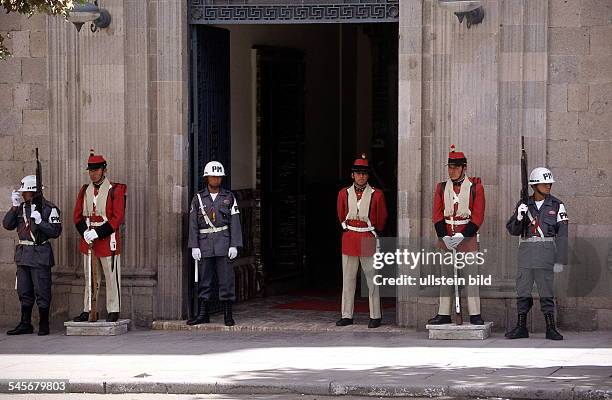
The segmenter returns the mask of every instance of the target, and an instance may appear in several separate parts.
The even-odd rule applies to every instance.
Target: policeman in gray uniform
[[[554,317],[555,306],[553,289],[554,283],[554,273],[562,272],[568,260],[568,219],[566,210],[563,202],[550,194],[552,185],[555,182],[551,171],[547,168],[539,167],[533,170],[528,179],[534,193],[529,198],[527,204],[519,202],[515,211],[506,226],[509,233],[514,236],[522,235],[519,242],[518,259],[518,269],[516,281],[517,291],[517,307],[518,317],[516,327],[504,335],[510,339],[525,338],[529,337],[526,321],[527,315],[533,304],[531,293],[535,281],[540,297],[540,305],[546,321],[546,338],[552,340],[562,340],[563,336],[556,329]]]
[[[203,176],[207,187],[195,195],[192,200],[190,210],[188,247],[192,248],[192,256],[196,263],[198,278],[198,314],[192,319],[187,321],[188,326],[210,322],[208,304],[212,290],[212,279],[216,271],[219,287],[219,300],[223,303],[224,313],[224,322],[226,326],[233,326],[235,322],[232,315],[232,304],[235,300],[235,280],[233,266],[228,263],[228,259],[233,260],[238,254],[238,247],[242,247],[242,236],[239,211],[236,199],[233,193],[220,187],[225,174],[223,165],[215,160],[206,164]]]
[[[60,236],[62,229],[60,211],[56,206],[47,200],[43,200],[42,210],[37,209],[35,199],[37,186],[36,175],[28,175],[22,179],[20,189],[11,193],[12,206],[3,219],[3,227],[8,230],[17,230],[19,240],[15,252],[15,261],[17,265],[16,278],[16,287],[21,305],[21,320],[15,329],[7,331],[8,335],[30,334],[34,332],[31,322],[32,310],[35,300],[39,309],[39,325],[38,336],[49,335],[49,311],[51,300],[51,268],[54,264],[54,256],[49,240]]]

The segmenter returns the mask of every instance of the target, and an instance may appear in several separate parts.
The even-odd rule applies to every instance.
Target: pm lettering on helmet
[[[552,174],[553,173],[544,173],[543,176],[544,179],[547,180],[551,179],[553,177]]]
[[[213,172],[223,172],[223,168],[220,166],[213,166],[212,169]]]

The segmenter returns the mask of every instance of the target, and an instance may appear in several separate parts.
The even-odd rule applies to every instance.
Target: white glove
[[[236,247],[230,247],[228,251],[228,257],[232,260],[237,257],[238,252]]]
[[[450,236],[444,236],[442,239],[448,250],[452,248],[451,241],[452,243],[452,240]]]
[[[565,266],[564,265],[559,263],[555,263],[553,267],[554,274],[555,273],[559,273],[563,272]]]
[[[91,243],[94,240],[98,238],[98,236],[97,232],[93,229],[88,229],[88,230],[84,232],[84,238],[87,243]]]
[[[199,248],[192,248],[192,258],[196,261],[200,261],[201,259],[201,252]]]
[[[459,244],[463,241],[464,237],[462,233],[455,233],[450,239],[450,244],[452,248],[456,249]]]
[[[42,217],[40,213],[41,212],[36,211],[36,205],[32,204],[31,213],[30,217],[32,220],[33,218],[36,225],[40,224],[42,221]]]
[[[16,191],[13,191],[11,195],[12,206],[17,207],[21,204],[21,199],[22,197],[20,193]]]
[[[517,211],[517,218],[516,216],[517,221],[522,221],[524,217],[528,210],[528,206],[526,204],[522,203],[518,206]]]

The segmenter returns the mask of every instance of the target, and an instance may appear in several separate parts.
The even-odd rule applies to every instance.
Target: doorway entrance
[[[350,184],[350,169],[354,159],[365,152],[374,168],[370,182],[384,191],[390,213],[385,236],[394,236],[396,232],[397,162],[397,65],[398,27],[397,22],[385,22],[305,24],[295,23],[273,24],[251,24],[239,23],[192,26],[192,121],[196,121],[192,135],[192,192],[198,188],[199,172],[205,163],[215,157],[225,160],[231,178],[230,187],[247,207],[243,220],[247,246],[240,259],[251,272],[245,274],[245,293],[269,296],[290,294],[339,296],[341,291],[340,231],[336,208],[337,192]],[[217,122],[202,122],[217,119],[225,120]],[[200,115],[203,109],[207,118]]]

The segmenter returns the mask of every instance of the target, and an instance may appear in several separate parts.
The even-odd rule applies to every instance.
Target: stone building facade
[[[432,237],[430,201],[436,181],[444,178],[447,149],[451,142],[468,153],[471,173],[483,178],[487,195],[487,214],[483,234],[497,244],[491,266],[503,280],[497,287],[483,290],[483,313],[502,328],[514,322],[513,278],[515,241],[508,240],[504,225],[517,199],[520,187],[519,136],[526,135],[531,166],[548,165],[556,175],[555,193],[566,202],[570,215],[572,236],[607,238],[610,252],[612,232],[612,40],[612,3],[607,0],[484,0],[485,20],[469,29],[435,0],[399,0],[398,91],[398,237],[427,239]],[[142,326],[154,319],[176,319],[185,317],[189,303],[187,296],[188,258],[183,239],[189,196],[190,163],[190,10],[188,1],[104,0],[101,5],[113,15],[110,27],[92,34],[86,25],[79,35],[71,24],[55,17],[35,16],[29,18],[0,14],[0,32],[10,34],[7,44],[15,56],[0,63],[0,190],[7,200],[0,203],[0,217],[10,205],[8,195],[23,175],[34,171],[34,147],[40,148],[48,197],[62,208],[66,229],[54,246],[58,262],[54,275],[53,321],[63,320],[80,312],[83,276],[77,253],[77,231],[71,227],[71,213],[77,189],[86,182],[85,161],[90,146],[109,158],[109,178],[129,185],[123,277],[123,314]],[[584,329],[612,329],[612,296],[560,299],[559,319],[561,326]],[[2,230],[0,234],[0,322],[13,321],[18,312],[18,301],[14,292],[13,233]],[[397,324],[419,328],[435,311],[436,299],[400,290],[397,302]]]

